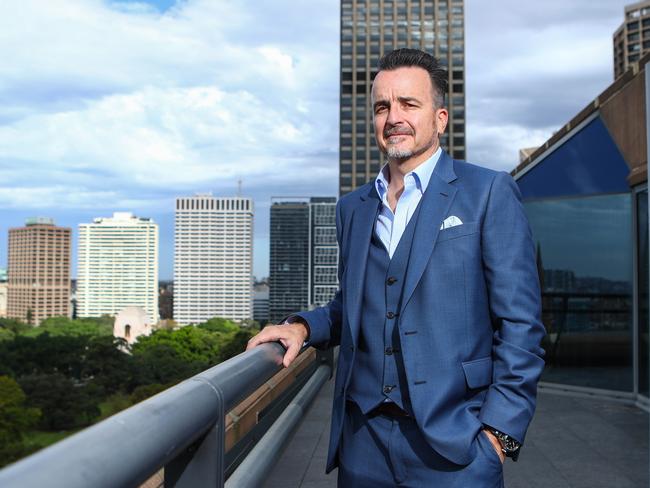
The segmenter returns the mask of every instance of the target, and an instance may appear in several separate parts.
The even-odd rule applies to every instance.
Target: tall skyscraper
[[[254,211],[252,199],[242,197],[216,198],[208,194],[176,198],[175,223],[174,279],[174,321],[183,325],[199,323],[215,317],[238,320],[248,319],[253,317],[252,302],[253,222]]]
[[[341,195],[347,193],[374,178],[385,161],[375,144],[372,120],[371,93],[372,82],[377,72],[378,61],[384,54],[398,48],[417,48],[434,55],[449,72],[449,91],[445,97],[449,115],[449,122],[446,133],[441,139],[442,145],[454,158],[465,159],[465,79],[464,0],[341,0],[340,153],[339,191]]]
[[[292,313],[307,308],[309,293],[309,208],[308,199],[279,199],[273,199],[270,209],[269,303],[269,318],[271,322],[275,323]]]
[[[71,252],[71,229],[55,226],[54,221],[46,218],[28,219],[25,227],[9,229],[8,254],[7,316],[36,325],[49,316],[70,316],[70,274]]]
[[[277,322],[293,312],[312,308],[327,303],[334,295],[338,287],[337,273],[338,263],[338,250],[336,238],[335,215],[336,199],[332,197],[315,197],[311,198],[276,198],[272,200],[270,220],[270,238],[269,313],[271,322]]]
[[[650,50],[650,1],[646,0],[631,4],[625,7],[625,18],[622,24],[615,32],[613,36],[614,52],[614,77],[617,78],[623,74],[631,64],[638,61],[643,54]]]
[[[159,321],[158,304],[158,225],[150,218],[139,218],[128,212],[117,212],[108,218],[95,218],[93,223],[79,224],[78,272],[76,297],[78,317],[97,317],[103,315],[115,316],[127,307],[140,307],[145,310],[152,326]]]

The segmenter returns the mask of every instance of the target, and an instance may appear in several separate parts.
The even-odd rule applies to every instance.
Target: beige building
[[[613,35],[614,55],[614,75],[615,79],[622,75],[629,67],[633,63],[638,62],[642,55],[650,50],[650,0],[646,0],[629,5],[625,7],[625,18],[623,22]]]
[[[142,307],[147,313],[150,325],[157,323],[159,317],[158,306],[158,225],[150,218],[139,218],[127,212],[115,212],[111,218],[96,218],[93,223],[79,225],[78,271],[76,296],[77,298],[77,317],[98,317],[104,315],[114,316],[126,307]]]
[[[340,152],[339,191],[342,196],[374,178],[385,161],[375,145],[370,94],[380,57],[396,48],[414,48],[423,50],[435,56],[449,72],[449,90],[445,97],[447,107],[449,111],[449,123],[446,134],[441,138],[442,145],[454,158],[465,159],[466,152],[465,137],[465,56],[464,33],[464,0],[341,0],[340,98]]]
[[[7,316],[37,325],[47,317],[58,316],[70,316],[70,274],[71,252],[71,229],[54,226],[53,220],[44,218],[27,220],[25,227],[9,229],[7,301]]]

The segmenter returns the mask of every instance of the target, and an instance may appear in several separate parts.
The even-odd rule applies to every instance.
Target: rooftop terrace
[[[517,463],[508,460],[505,467],[505,479],[507,488],[599,488],[615,488],[648,487],[650,483],[648,442],[649,438],[648,414],[639,408],[620,401],[593,397],[562,394],[540,389],[537,412],[529,431],[525,446]],[[330,411],[334,381],[328,381],[318,395],[264,487],[269,488],[327,488],[336,486],[336,473],[324,474],[328,444]]]

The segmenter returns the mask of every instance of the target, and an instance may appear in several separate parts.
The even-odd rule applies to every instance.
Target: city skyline
[[[279,1],[263,6],[248,0],[231,6],[220,2],[79,2],[73,7],[66,3],[7,2],[0,7],[2,26],[8,41],[0,49],[4,59],[0,138],[0,268],[7,265],[7,228],[21,225],[28,216],[47,216],[73,229],[73,261],[76,265],[77,224],[122,210],[153,218],[160,226],[160,279],[171,279],[173,259],[173,208],[175,196],[210,191],[219,196],[236,196],[238,179],[243,181],[242,195],[255,198],[254,274],[259,278],[268,275],[269,209],[271,195],[338,194],[338,104],[339,2],[323,1],[302,5]],[[541,143],[608,85],[612,77],[612,35],[623,19],[625,2],[546,2],[544,10],[509,0],[492,5],[466,0],[466,55],[467,159],[507,171],[517,165],[517,149]]]

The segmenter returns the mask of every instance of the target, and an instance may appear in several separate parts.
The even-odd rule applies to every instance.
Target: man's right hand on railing
[[[250,350],[260,344],[268,342],[280,342],[286,350],[283,360],[284,367],[288,367],[295,359],[309,337],[309,326],[298,317],[292,317],[280,325],[267,325],[256,335],[248,341],[246,350]]]

